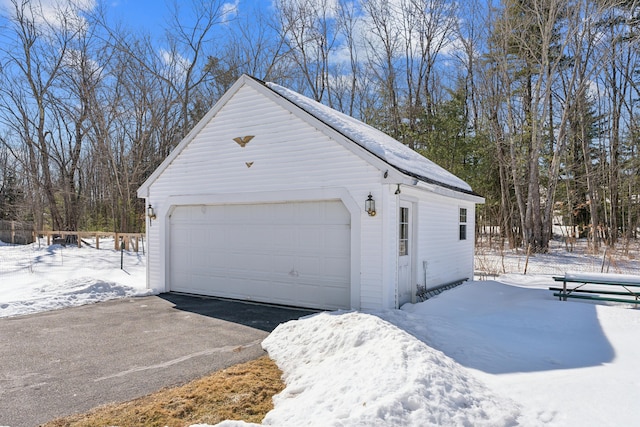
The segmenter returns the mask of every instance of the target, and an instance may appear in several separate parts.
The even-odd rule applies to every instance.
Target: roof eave
[[[468,189],[459,187],[445,183],[426,177],[414,173],[406,170],[399,169],[400,172],[406,175],[414,178],[425,183],[434,185],[448,189],[453,191],[458,192],[472,196],[481,198],[483,197],[476,193],[472,189]]]
[[[484,198],[476,193],[472,190],[455,186],[432,179],[403,169],[391,163],[386,159],[371,151],[336,128],[292,101],[267,85],[264,81],[248,76],[252,79],[274,94],[280,99],[297,108],[324,125],[327,128],[338,134],[343,138],[349,141],[370,155],[381,161],[385,165],[391,168],[398,173],[410,178],[407,180],[402,180],[406,183],[415,179],[423,182],[441,187],[452,191],[461,193],[482,200],[480,203],[484,203]]]

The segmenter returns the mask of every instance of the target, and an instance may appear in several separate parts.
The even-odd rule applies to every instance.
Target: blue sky
[[[269,13],[265,11],[272,6],[272,0],[18,0],[19,4],[24,1],[30,1],[35,10],[40,10],[49,22],[55,22],[58,18],[54,17],[61,7],[67,8],[71,3],[73,10],[77,7],[85,11],[99,9],[106,12],[107,20],[113,26],[120,23],[124,24],[127,28],[144,32],[148,31],[157,36],[161,36],[173,9],[174,2],[179,5],[185,17],[183,24],[188,27],[188,12],[192,7],[193,3],[199,2],[221,4],[229,11],[235,10],[241,17],[254,16],[256,8],[263,13]],[[13,15],[14,7],[11,0],[0,0],[0,16]]]
[[[147,30],[153,33],[157,34],[162,32],[162,28],[166,25],[166,19],[169,15],[172,7],[173,0],[106,0],[105,5],[111,18],[117,20],[121,20],[128,26],[142,30]],[[237,7],[239,13],[250,11],[257,7],[262,8],[266,8],[270,6],[272,0],[223,0],[230,7]],[[191,1],[178,1],[182,7],[188,8]]]

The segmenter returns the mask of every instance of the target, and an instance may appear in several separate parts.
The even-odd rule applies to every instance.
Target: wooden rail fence
[[[84,244],[91,246],[88,242],[83,242],[83,238],[95,238],[95,248],[100,250],[100,239],[110,238],[114,238],[114,250],[120,250],[120,245],[124,242],[124,249],[128,251],[131,250],[138,252],[140,248],[140,244],[143,243],[145,233],[131,233],[109,232],[94,232],[72,231],[38,231],[33,233],[47,238],[47,245],[59,242],[66,243],[69,236],[75,237],[75,242],[79,248]]]
[[[27,244],[31,243],[35,240],[33,233],[34,228],[32,223],[19,221],[10,221],[0,220],[0,240],[6,243],[15,244]]]

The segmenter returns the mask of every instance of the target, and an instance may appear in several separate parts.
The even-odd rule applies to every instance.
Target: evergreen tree
[[[8,221],[20,219],[19,214],[20,209],[24,201],[24,195],[18,184],[14,170],[7,170],[0,185],[0,220],[8,220]]]

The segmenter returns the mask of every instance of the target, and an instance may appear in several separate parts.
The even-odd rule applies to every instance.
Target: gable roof
[[[403,173],[422,181],[465,193],[476,195],[466,182],[397,140],[373,127],[289,89],[270,82],[260,82],[267,87],[334,130]]]
[[[283,101],[287,105],[320,122],[325,126],[352,142],[400,173],[426,183],[435,185],[461,193],[477,196],[466,182],[446,170],[410,148],[386,134],[352,117],[348,116],[296,92],[273,83],[268,83],[247,75],[243,74],[212,108],[183,139],[138,189],[138,197],[148,197],[150,186],[185,148],[215,116],[243,85],[247,85]]]

